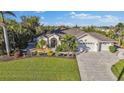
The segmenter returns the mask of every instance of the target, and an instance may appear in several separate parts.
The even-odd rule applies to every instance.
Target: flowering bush
[[[54,52],[52,51],[48,51],[47,54],[47,56],[53,56],[54,54]]]

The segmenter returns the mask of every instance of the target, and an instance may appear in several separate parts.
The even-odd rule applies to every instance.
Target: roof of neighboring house
[[[65,34],[69,34],[74,36],[77,37],[81,36],[81,35],[85,34],[85,32],[80,30],[81,29],[76,28],[72,28],[70,29],[62,30],[60,34],[58,35],[62,35],[61,36]]]
[[[94,32],[89,32],[91,33],[87,33],[100,41],[104,41],[115,42],[115,40],[109,38],[101,34]]]

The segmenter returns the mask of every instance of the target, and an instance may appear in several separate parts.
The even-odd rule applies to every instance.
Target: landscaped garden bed
[[[49,57],[31,57],[33,58],[28,58],[13,60],[5,62],[0,61],[0,80],[77,80],[75,81],[80,80],[80,77],[77,64],[76,59],[63,58]]]
[[[124,67],[124,60],[120,60],[120,61],[112,66],[112,71],[117,78],[119,78],[120,74],[121,74],[122,70]],[[124,71],[122,75],[120,78],[120,80],[124,80]]]

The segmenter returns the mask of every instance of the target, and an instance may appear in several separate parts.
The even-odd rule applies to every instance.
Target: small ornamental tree
[[[110,52],[115,53],[117,51],[117,47],[115,46],[109,46],[109,48]]]
[[[75,36],[69,35],[65,35],[62,39],[61,43],[62,41],[62,47],[63,47],[65,51],[75,51],[77,46],[77,42]]]
[[[36,48],[43,48],[44,45],[46,45],[46,41],[42,39],[39,41],[38,42],[36,45]]]
[[[71,35],[63,35],[65,36],[61,38],[61,45],[59,45],[56,49],[57,52],[71,52],[69,51],[74,52],[76,49],[78,44],[75,37]]]

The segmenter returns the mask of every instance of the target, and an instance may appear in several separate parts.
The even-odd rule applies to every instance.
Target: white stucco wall
[[[38,36],[37,41],[40,41],[42,39],[46,41],[47,45],[51,46],[51,40],[52,38],[56,38],[57,40],[57,46],[61,44],[60,39],[59,41],[59,36],[55,34],[52,35],[48,37],[49,38],[42,36],[43,37],[39,37]]]
[[[84,43],[85,43],[86,46],[89,47],[89,51],[96,51],[94,52],[98,51],[98,45],[97,47],[98,40],[95,38],[89,35],[85,35],[87,36],[84,36],[77,41],[81,41],[80,40]]]
[[[105,42],[99,43],[99,40],[87,34],[87,35],[84,36],[78,39],[79,43],[81,41],[84,47],[85,46],[89,48],[88,52],[89,51],[95,51],[93,52],[102,51],[109,51],[109,46],[113,45],[113,43],[109,42]],[[50,47],[51,45],[51,40],[52,38],[56,38],[57,40],[57,46],[60,45],[61,45],[60,37],[58,35],[54,34],[52,35],[48,38],[44,37],[39,37],[38,40],[42,39],[46,41],[48,45],[48,42]],[[82,48],[82,45],[79,45],[78,48]]]
[[[38,40],[39,41],[42,39],[46,41],[47,45],[48,43],[48,39],[46,37],[42,36],[43,37],[39,37]]]
[[[109,51],[109,46],[113,45],[113,43],[109,42],[102,42],[101,45],[101,51]]]

